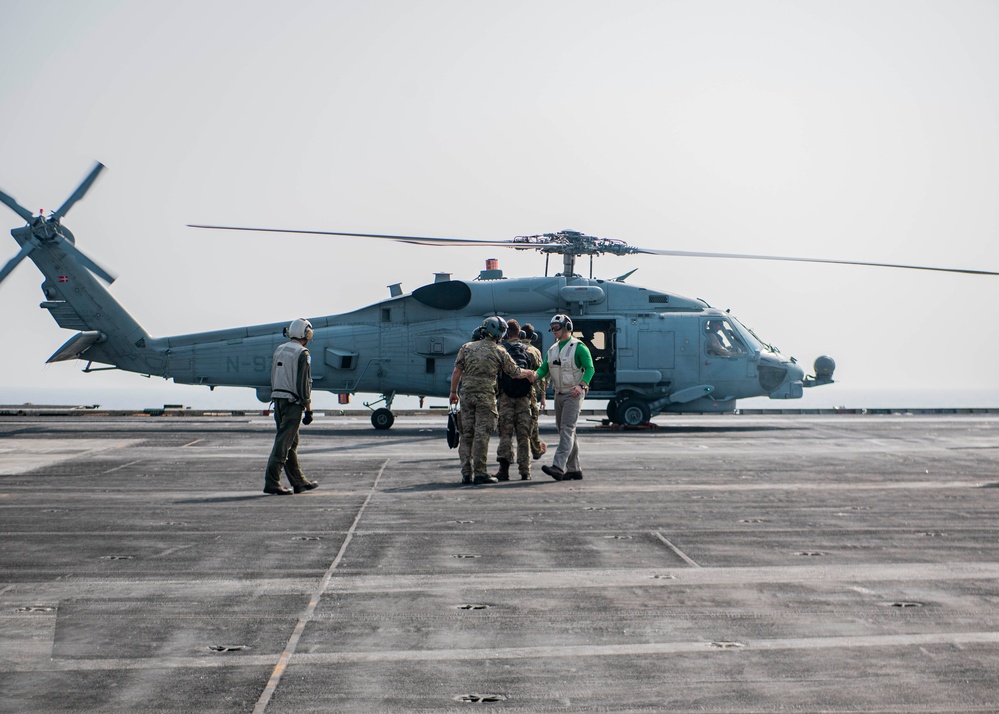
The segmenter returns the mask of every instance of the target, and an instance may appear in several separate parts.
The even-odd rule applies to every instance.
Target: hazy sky
[[[999,270],[999,3],[983,1],[736,2],[456,1],[342,2],[0,0],[0,187],[30,209],[57,209],[98,159],[109,168],[66,219],[81,248],[120,275],[111,291],[152,335],[161,336],[351,310],[387,297],[390,282],[411,291],[442,271],[469,279],[493,256],[510,276],[541,274],[543,255],[498,249],[437,248],[349,239],[215,233],[185,228],[188,222],[492,239],[571,228],[649,248],[771,254]],[[837,404],[857,390],[977,390],[999,406],[999,331],[993,322],[999,279],[856,267],[636,256],[598,260],[598,278],[640,269],[628,281],[728,307],[759,334],[808,366],[821,353],[836,358],[838,383],[786,404],[757,400],[745,406]],[[81,374],[82,362],[44,363],[70,335],[39,309],[41,274],[26,260],[0,287],[0,402],[255,404],[250,390],[205,390],[119,373]],[[23,223],[2,206],[4,232]],[[8,236],[0,263],[15,255],[17,244]]]

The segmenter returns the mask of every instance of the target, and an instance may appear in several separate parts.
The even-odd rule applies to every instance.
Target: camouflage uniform
[[[467,481],[469,477],[487,478],[488,444],[498,416],[496,401],[497,375],[502,371],[515,378],[521,371],[507,351],[491,339],[486,338],[479,341],[466,343],[460,348],[454,367],[461,369],[461,411],[461,435],[459,450],[463,480]]]
[[[531,428],[529,440],[531,453],[534,459],[538,459],[545,453],[545,449],[540,439],[539,428],[539,422],[540,410],[539,403],[544,395],[548,379],[537,379],[533,385],[530,403],[531,423]],[[543,363],[543,357],[538,349],[528,342],[527,349],[532,368],[536,370]]]
[[[510,397],[501,391],[497,399],[497,404],[499,416],[499,431],[500,441],[497,453],[497,459],[509,462],[514,462],[512,443],[515,434],[517,441],[517,456],[516,460],[521,478],[530,478],[530,466],[531,456],[530,452],[531,412],[530,403],[534,396],[530,394],[523,397]]]
[[[531,452],[539,454],[541,446],[533,447],[532,434],[537,428],[537,414],[536,383],[532,387],[530,393],[522,397],[509,397],[500,388],[497,400],[499,419],[499,433],[500,439],[496,459],[510,463],[514,461],[513,456],[512,440],[515,434],[517,441],[517,463],[520,476],[524,479],[529,479],[531,472]],[[535,370],[540,367],[542,360],[540,352],[527,342],[525,346],[528,357],[528,369]]]

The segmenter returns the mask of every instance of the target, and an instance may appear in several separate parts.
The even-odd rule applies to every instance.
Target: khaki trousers
[[[577,423],[583,400],[582,396],[574,399],[569,392],[555,394],[555,417],[559,438],[559,443],[553,458],[553,466],[560,469],[564,472],[572,472],[581,471],[578,458],[578,446],[576,436]]]

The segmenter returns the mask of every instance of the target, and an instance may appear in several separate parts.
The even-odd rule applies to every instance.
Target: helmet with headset
[[[508,327],[506,320],[499,316],[492,316],[485,319],[482,325],[484,332],[491,337],[498,340],[502,338],[507,332]]]
[[[304,318],[298,318],[290,323],[284,332],[286,337],[293,339],[299,339],[312,340],[314,333],[313,327],[310,322]]]
[[[550,328],[556,326],[570,333],[573,329],[573,324],[570,317],[564,314],[555,314],[550,321]]]

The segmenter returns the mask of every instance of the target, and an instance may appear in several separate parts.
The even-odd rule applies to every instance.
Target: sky
[[[494,256],[509,277],[543,274],[543,255],[500,249],[424,247],[359,239],[199,231],[185,226],[198,223],[496,240],[571,228],[645,248],[792,256],[999,270],[999,4],[973,0],[753,1],[381,1],[0,0],[0,188],[32,210],[58,208],[99,159],[108,169],[64,220],[82,249],[120,276],[110,291],[154,337],[349,311],[388,298],[392,282],[408,293],[444,271],[469,280]],[[808,366],[821,354],[837,360],[836,382],[794,402],[745,401],[751,407],[891,406],[886,399],[912,406],[999,406],[999,334],[994,317],[999,278],[847,266],[651,256],[606,256],[595,263],[595,276],[611,278],[637,268],[629,282],[727,307],[762,337]],[[251,390],[195,388],[118,372],[82,374],[83,362],[44,363],[69,336],[41,309],[40,273],[26,260],[0,287],[0,403],[88,404],[132,408],[178,403],[199,408],[258,406]],[[4,233],[24,223],[0,205]],[[13,257],[19,246],[8,236],[0,261]],[[316,407],[335,406],[335,395],[321,395]]]

